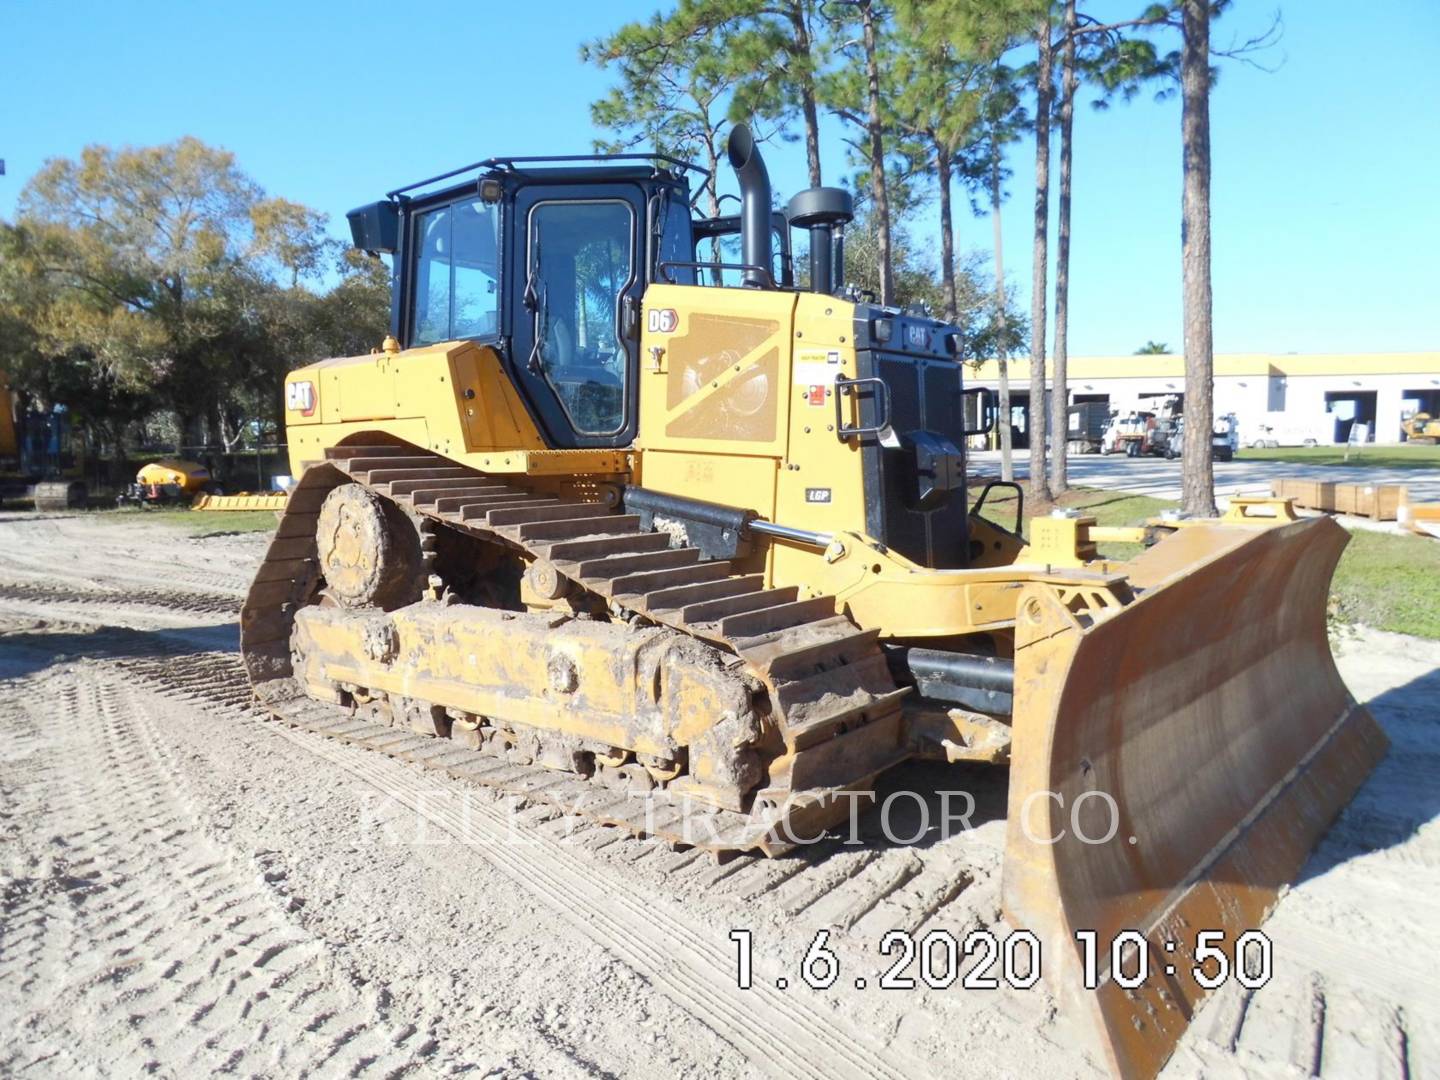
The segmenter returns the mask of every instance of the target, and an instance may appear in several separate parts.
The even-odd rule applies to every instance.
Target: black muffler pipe
[[[759,288],[768,287],[772,282],[772,254],[771,235],[772,191],[769,176],[763,158],[748,126],[742,123],[732,127],[727,144],[727,155],[741,189],[741,234],[742,262],[748,267],[742,272],[745,285]]]
[[[831,227],[827,225],[817,225],[810,228],[811,291],[827,295],[834,291],[833,274],[834,259],[832,239],[833,235]]]
[[[810,287],[813,292],[828,295],[833,294],[837,286],[835,271],[836,258],[834,241],[838,230],[853,219],[853,201],[851,195],[843,189],[828,187],[814,187],[798,192],[789,202],[786,213],[791,227],[808,229],[810,236]]]

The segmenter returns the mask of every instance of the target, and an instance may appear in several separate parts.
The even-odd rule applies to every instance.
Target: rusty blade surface
[[[1261,924],[1320,837],[1384,754],[1387,741],[1366,710],[1355,703],[1337,672],[1325,633],[1329,582],[1348,536],[1327,518],[1268,528],[1193,526],[1178,532],[1129,564],[1137,598],[1114,615],[1075,613],[1045,586],[1030,586],[1021,602],[1017,624],[1015,727],[1004,889],[1009,918],[1061,950],[1061,992],[1095,1016],[1111,1066],[1122,1077],[1149,1077],[1158,1073],[1207,992],[1192,975],[1199,931],[1223,930],[1223,949],[1233,957],[1236,938]],[[1125,990],[1110,975],[1110,943],[1125,930],[1139,931],[1147,942],[1149,979]],[[1099,988],[1082,986],[1075,932],[1097,932]]]

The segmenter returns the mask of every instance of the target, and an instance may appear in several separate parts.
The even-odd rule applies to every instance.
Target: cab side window
[[[418,216],[414,225],[415,263],[411,344],[418,345],[463,338],[491,336],[498,331],[498,221],[495,207],[475,197],[431,210]]]

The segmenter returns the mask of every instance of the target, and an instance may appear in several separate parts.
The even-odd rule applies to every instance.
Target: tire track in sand
[[[49,1073],[192,1075],[199,1072],[390,1075],[416,1068],[428,1033],[390,1027],[375,1000],[358,991],[324,945],[288,916],[256,872],[196,825],[197,808],[147,718],[156,702],[132,687],[72,674],[58,694],[46,696],[44,682],[31,683],[0,712],[7,738],[44,751],[0,762],[0,790],[12,815],[30,824],[31,835],[7,858],[0,890],[0,1013],[10,1018],[10,1037],[0,1048],[0,1074],[13,1075],[36,1066]],[[95,718],[83,726],[57,722],[80,716]]]
[[[540,830],[529,831],[518,844],[504,808],[492,804],[428,800],[424,774],[361,750],[342,749],[317,736],[296,729],[278,728],[283,737],[410,807],[457,840],[477,848],[496,868],[541,898],[581,932],[618,957],[743,1053],[759,1073],[783,1077],[894,1078],[922,1075],[926,1070],[893,1047],[882,1047],[857,1030],[843,1028],[809,1006],[757,981],[750,991],[736,987],[730,943],[721,946],[695,932],[692,921],[656,896],[633,894],[614,879],[598,882],[562,843]]]

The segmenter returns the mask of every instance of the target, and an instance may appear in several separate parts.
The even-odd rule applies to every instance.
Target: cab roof
[[[440,182],[470,173],[516,177],[535,182],[564,182],[602,179],[669,182],[688,187],[686,173],[693,172],[707,178],[710,172],[692,163],[666,155],[624,153],[584,155],[492,157],[386,192],[387,199],[402,201],[467,188],[474,180],[417,195],[410,194]]]

